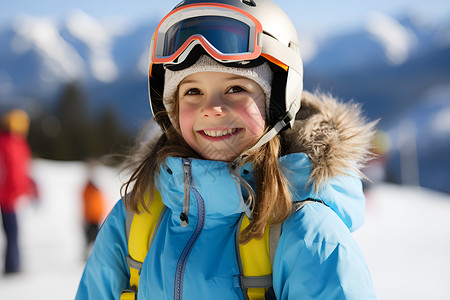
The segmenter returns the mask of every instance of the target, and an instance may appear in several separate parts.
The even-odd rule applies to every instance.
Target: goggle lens
[[[247,53],[252,51],[249,47],[250,26],[238,20],[221,16],[199,16],[201,17],[189,18],[181,21],[175,24],[168,29],[165,35],[164,41],[165,41],[163,53],[165,57],[173,55],[190,37],[197,35],[201,36],[210,43],[210,45],[223,54],[238,54]]]

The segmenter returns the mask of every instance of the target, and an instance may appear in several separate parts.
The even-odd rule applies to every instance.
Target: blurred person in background
[[[29,165],[31,157],[31,153],[27,139],[30,122],[28,115],[22,110],[16,109],[7,113],[1,118],[0,133],[0,202],[3,226],[6,236],[7,241],[5,255],[4,273],[8,274],[20,272],[21,266],[18,236],[19,232],[16,211],[16,207],[19,200],[22,196],[30,195],[36,196],[36,189],[34,183],[29,176]]]
[[[85,238],[85,260],[89,256],[93,245],[97,235],[98,231],[105,216],[106,212],[106,201],[104,196],[101,190],[97,186],[94,182],[94,172],[96,163],[92,161],[88,161],[87,164],[88,179],[83,189],[83,196],[82,194],[83,204],[84,230]]]

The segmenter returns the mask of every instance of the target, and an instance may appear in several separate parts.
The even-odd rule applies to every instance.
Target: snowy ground
[[[382,185],[375,188],[370,192],[365,226],[354,234],[361,247],[371,271],[379,300],[450,300],[450,200],[450,196],[419,188]],[[10,277],[0,276],[0,299],[40,300],[65,299],[73,299],[83,267],[83,243],[80,194],[86,175],[84,166],[79,163],[65,163],[40,160],[33,162],[33,176],[37,182],[41,197],[40,203],[23,205],[19,213],[24,272]],[[115,169],[101,168],[96,171],[98,183],[107,195],[111,206],[119,197],[120,180]],[[1,232],[0,249],[4,249],[4,238]]]
[[[364,254],[373,278],[379,300],[450,300],[450,195],[436,192],[416,187],[403,187],[392,185],[383,185],[375,188],[368,195],[367,217],[365,225],[354,234]]]

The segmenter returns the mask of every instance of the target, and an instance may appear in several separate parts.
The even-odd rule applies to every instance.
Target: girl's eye
[[[228,93],[238,93],[244,91],[245,91],[242,87],[238,86],[235,86],[231,87],[228,91]]]
[[[187,90],[185,93],[185,95],[197,95],[201,94],[200,90],[196,88],[194,88]]]

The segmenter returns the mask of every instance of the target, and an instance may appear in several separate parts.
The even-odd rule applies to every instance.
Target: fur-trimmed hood
[[[312,93],[304,91],[302,97],[300,110],[297,115],[294,127],[281,133],[283,144],[283,155],[302,152],[307,154],[312,164],[310,179],[317,191],[329,178],[346,174],[350,171],[364,177],[361,171],[365,164],[373,155],[371,151],[371,142],[374,136],[376,121],[368,123],[362,114],[360,105],[352,102],[344,103],[329,94],[319,93]]]

